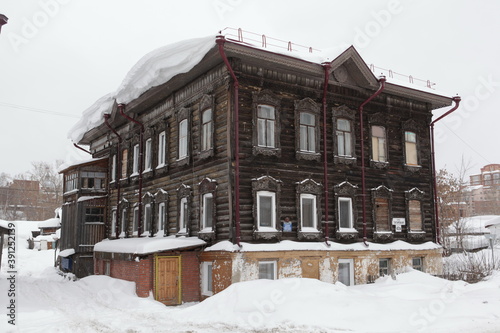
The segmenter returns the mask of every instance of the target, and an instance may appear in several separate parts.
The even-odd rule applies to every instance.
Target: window
[[[409,200],[408,203],[410,227],[410,231],[421,231],[422,229],[422,223],[421,206],[421,202],[418,200]]]
[[[158,204],[158,230],[160,231],[164,230],[165,226],[165,204],[166,203],[162,202]]]
[[[152,167],[152,139],[148,139],[146,142],[145,149],[145,171],[150,171]]]
[[[372,160],[379,162],[387,162],[386,141],[386,132],[384,127],[380,126],[372,126]]]
[[[125,148],[122,152],[122,163],[121,178],[123,179],[127,177],[127,168],[128,154],[128,150],[126,149]]]
[[[207,229],[211,231],[213,226],[213,197],[212,193],[207,193],[202,196],[202,215],[201,213],[202,219],[202,230],[206,230]]]
[[[275,222],[276,217],[275,206],[275,193],[267,191],[259,191],[257,194],[257,219],[259,229],[263,227],[266,228],[275,228],[276,223]]]
[[[117,213],[116,209],[113,209],[112,211],[110,231],[109,233],[110,237],[112,237],[114,236],[116,231]]]
[[[352,157],[352,142],[351,123],[348,119],[339,118],[337,121],[336,131],[337,143],[337,156]]]
[[[339,259],[338,268],[338,281],[342,283],[347,286],[355,285],[354,284],[354,263],[353,259]]]
[[[340,229],[349,229],[353,228],[353,220],[352,203],[352,199],[347,197],[340,197],[338,200],[338,207],[339,225]]]
[[[313,114],[306,112],[300,112],[300,144],[299,148],[301,151],[312,152],[316,152],[316,118]]]
[[[213,267],[213,263],[211,262],[203,262],[202,265],[201,275],[202,283],[202,295],[208,296],[212,296],[213,294],[213,273],[212,275]]]
[[[316,196],[311,194],[300,194],[300,198],[301,218],[302,228],[317,228],[317,217],[316,200]]]
[[[389,212],[389,200],[386,198],[375,198],[375,214],[376,230],[379,231],[391,231],[391,228]]]
[[[166,163],[166,132],[164,131],[158,135],[158,167],[163,167]]]
[[[65,192],[67,192],[78,189],[78,174],[79,173],[76,172],[72,173],[65,175]]]
[[[127,224],[128,226],[127,219],[127,210],[125,207],[121,212],[121,232],[119,236],[120,237],[125,237],[125,236],[127,232]]]
[[[140,151],[139,146],[138,144],[133,147],[133,175],[137,175],[139,172],[139,159]]]
[[[179,143],[179,154],[178,158],[181,159],[185,158],[188,154],[188,121],[189,120],[185,119],[179,122],[179,139],[178,137]]]
[[[275,148],[275,109],[273,106],[265,105],[257,105],[257,124],[258,146],[271,148]]]
[[[259,279],[267,279],[274,280],[277,278],[277,274],[276,261],[260,261],[259,264]]]
[[[417,142],[416,133],[409,131],[405,131],[405,152],[406,164],[409,165],[418,165],[417,152]]]
[[[390,265],[390,259],[379,259],[379,276],[387,276],[391,274]]]
[[[114,182],[116,179],[117,166],[117,162],[116,155],[113,155],[112,158],[111,176],[111,182]]]
[[[412,258],[412,265],[413,269],[421,271],[423,271],[423,258],[419,257],[415,258]]]
[[[104,261],[104,275],[109,276],[110,276],[111,266],[111,262],[109,260],[105,260],[107,261]]]
[[[103,223],[104,221],[104,208],[102,207],[87,207],[85,210],[85,223]]]
[[[134,208],[133,217],[133,234],[136,235],[137,235],[138,231],[139,220],[140,218],[139,212],[139,208],[137,207]]]
[[[86,189],[104,189],[105,187],[105,183],[106,173],[104,172],[90,172],[82,171],[81,174],[81,188]]]
[[[188,217],[188,201],[186,197],[185,197],[180,200],[180,205],[179,210],[180,208],[179,223],[179,233],[187,233]]]
[[[201,150],[204,151],[212,149],[212,132],[213,128],[212,113],[212,109],[207,109],[202,112],[202,123],[201,144]]]
[[[151,211],[151,206],[152,205],[148,204],[144,206],[144,215],[143,230],[142,235],[147,235],[151,227],[152,216]]]

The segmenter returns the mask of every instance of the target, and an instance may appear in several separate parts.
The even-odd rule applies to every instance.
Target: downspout
[[[75,143],[73,143],[74,146],[79,149],[91,155],[93,154],[89,151],[83,148],[77,144]]]
[[[140,126],[139,151],[139,173],[138,178],[139,186],[138,215],[139,213],[138,230],[138,238],[142,233],[142,203],[143,169],[143,141],[144,125],[140,122],[132,118],[125,114],[124,110],[126,105],[122,104],[118,104],[118,108],[120,112],[120,114],[128,120],[131,121]]]
[[[325,63],[322,65],[324,69],[324,78],[323,97],[322,101],[323,111],[323,163],[324,174],[323,176],[324,188],[325,222],[324,230],[325,236],[325,242],[327,246],[330,246],[329,241],[329,213],[328,206],[329,200],[328,181],[327,142],[327,96],[329,76],[330,72],[329,71],[331,67],[330,63]]]
[[[121,147],[122,139],[120,135],[117,132],[109,123],[110,114],[104,114],[104,120],[107,127],[115,134],[118,139],[117,147],[116,162],[116,171],[121,175],[121,159],[119,155],[121,151]],[[116,223],[114,232],[117,239],[119,236],[120,221],[121,215],[119,212],[120,193],[121,191],[120,181],[120,177],[117,176],[115,172],[115,177],[117,193],[117,199],[116,208],[117,206],[116,215]]]
[[[363,107],[382,92],[385,87],[386,80],[385,76],[381,76],[378,81],[379,81],[379,86],[378,90],[359,106],[360,130],[361,154],[361,165],[362,199],[362,208],[363,230],[363,241],[364,245],[368,247],[367,240],[367,233],[366,210],[366,192],[365,169],[365,163],[364,140],[363,135],[364,131],[363,112]]]
[[[435,214],[436,236],[436,243],[440,245],[440,231],[439,218],[438,205],[437,186],[436,173],[435,154],[434,131],[434,124],[438,121],[442,119],[458,109],[461,100],[461,96],[456,96],[451,99],[455,102],[455,105],[448,111],[436,119],[432,121],[430,125],[431,147],[431,165],[433,186],[434,206]]]
[[[223,36],[220,35],[216,37],[216,42],[218,46],[220,54],[233,80],[234,118],[234,125],[235,147],[234,151],[235,159],[235,167],[234,165],[235,179],[234,189],[235,195],[235,223],[236,243],[241,249],[240,240],[241,242],[240,215],[240,179],[239,170],[240,166],[239,157],[239,82],[224,51],[224,46],[225,40]]]

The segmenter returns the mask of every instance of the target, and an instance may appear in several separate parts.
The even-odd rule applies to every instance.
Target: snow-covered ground
[[[339,283],[331,284],[309,279],[259,280],[235,284],[218,294],[200,303],[187,304],[177,307],[166,307],[150,298],[140,298],[135,295],[135,287],[133,283],[102,276],[92,276],[76,281],[59,276],[54,267],[54,250],[39,251],[26,249],[30,229],[36,229],[38,223],[18,221],[15,283],[16,326],[10,325],[7,307],[12,298],[8,296],[11,287],[5,253],[3,255],[0,280],[0,332],[193,332],[208,333],[241,332],[430,332],[500,332],[500,272],[496,272],[488,281],[470,285],[461,281],[453,282],[440,279],[415,271],[399,274],[395,280],[389,277],[380,278],[375,284],[347,287]]]

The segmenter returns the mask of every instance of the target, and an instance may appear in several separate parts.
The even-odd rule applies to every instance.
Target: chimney
[[[0,33],[1,31],[1,27],[5,24],[7,23],[8,19],[5,15],[1,14],[0,15]]]

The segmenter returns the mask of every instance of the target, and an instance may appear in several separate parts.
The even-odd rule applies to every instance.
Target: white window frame
[[[276,109],[274,106],[265,104],[259,104],[257,107],[257,145],[261,147],[270,148],[276,148]],[[267,108],[271,109],[273,114],[273,118],[265,118],[259,116],[259,110],[262,108]],[[262,133],[261,126],[264,130],[264,133]],[[261,141],[265,141],[262,144]]]
[[[391,275],[391,259],[389,258],[379,258],[379,276],[387,276]],[[387,270],[387,272],[383,274],[381,274],[382,268],[381,269],[381,264],[382,262],[386,262],[387,263],[387,267],[383,268]]]
[[[151,171],[152,167],[152,139],[150,138],[148,139],[147,140],[145,146],[145,167],[143,173]]]
[[[157,168],[160,168],[166,165],[166,132],[164,131],[158,135],[158,163]]]
[[[424,272],[424,258],[422,257],[413,257],[412,260],[412,268],[419,271]],[[420,265],[415,265],[414,262],[415,258],[416,259],[420,260]]]
[[[139,171],[139,158],[140,153],[139,144],[135,144],[133,148],[133,169],[132,176],[134,176],[138,175]]]
[[[179,218],[179,233],[187,233],[187,223],[189,223],[188,218],[189,217],[184,215],[188,214],[188,202],[187,197],[182,197],[184,198],[181,198],[179,207],[180,211]]]
[[[122,238],[126,236],[127,229],[126,231],[127,225],[127,212],[128,214],[127,208],[123,208],[121,211],[121,222],[120,220],[121,226],[121,231],[119,237],[120,238]]]
[[[143,230],[141,236],[144,236],[148,234],[149,232],[150,225],[152,221],[152,208],[151,204],[147,204],[144,206],[143,219]],[[148,216],[148,210],[149,212],[149,219]]]
[[[256,195],[257,203],[257,221],[258,229],[261,230],[265,228],[270,228],[275,230],[276,228],[276,193],[268,191],[258,191]],[[272,198],[271,217],[271,226],[262,226],[261,223],[261,213],[260,208],[261,202],[260,204],[261,197],[270,197]]]
[[[376,125],[372,125],[371,127],[372,149],[372,161],[387,163],[388,161],[387,137],[387,130],[384,126]],[[382,128],[384,132],[384,136],[382,137],[373,135],[373,131],[375,127],[377,127]],[[381,151],[383,151],[383,154],[381,154]]]
[[[201,137],[201,151],[206,151],[212,149],[213,134],[213,112],[212,108],[208,108],[204,110],[203,110],[201,114],[202,122],[202,127],[201,125],[202,130]],[[206,112],[210,112],[210,118],[207,122],[203,118]]]
[[[207,200],[208,198],[212,199],[212,203],[208,204],[211,206],[211,210],[213,210],[213,194],[211,193],[206,193],[202,195],[202,207],[201,211],[202,223],[202,231],[208,232],[213,230],[213,222],[214,224],[213,217],[213,211],[212,214],[207,214]],[[210,218],[211,220],[211,226],[207,226],[207,219]]]
[[[188,120],[184,119],[179,122],[178,131],[178,158],[179,160],[187,157],[188,155]],[[185,135],[180,134],[183,132],[183,128],[185,128]]]
[[[299,113],[299,129],[300,135],[299,146],[299,150],[303,152],[315,153],[317,151],[316,132],[317,130],[316,117],[314,113],[304,111]],[[302,122],[302,116],[308,114],[313,120],[313,124],[307,124]]]
[[[313,229],[317,231],[317,220],[318,216],[317,211],[317,196],[312,194],[308,194],[302,193],[304,194],[300,194],[300,202],[301,222],[301,226],[303,231],[307,231],[309,229]],[[304,219],[305,221],[304,214],[304,199],[312,199],[313,201],[312,203],[313,207],[312,226],[308,226],[308,227],[304,226]]]
[[[418,140],[416,132],[410,131],[405,131],[405,164],[411,166],[418,166],[419,164],[418,159],[417,144],[417,140]],[[413,134],[414,138],[414,141],[409,140],[409,133]],[[411,150],[410,147],[414,147]]]
[[[212,296],[213,294],[213,262],[202,262],[201,266],[201,279],[202,295],[207,296]]]
[[[104,269],[103,274],[107,276],[110,276],[111,274],[111,261],[109,260],[105,260],[104,263]]]
[[[117,216],[117,212],[116,208],[113,208],[111,212],[111,220],[110,233],[110,237],[115,236],[116,228]]]
[[[352,128],[352,124],[351,120],[344,118],[338,118],[336,121],[336,128],[337,152],[337,156],[344,157],[352,157],[353,155],[352,134],[353,136]],[[349,132],[343,129],[339,129],[339,121],[346,121],[349,125]],[[342,146],[340,143],[340,136],[342,139]],[[341,155],[341,148],[344,151]],[[347,153],[346,150],[350,150]]]
[[[338,282],[340,282],[347,286],[351,286],[355,284],[354,281],[354,260],[352,259],[339,259],[338,262]],[[340,270],[340,265],[343,264],[348,264],[349,274],[349,281],[341,281]]]
[[[160,202],[158,205],[158,231],[164,231],[165,229],[165,211],[166,207],[165,202]]]
[[[138,235],[138,228],[140,216],[139,215],[139,208],[140,207],[136,206],[133,211],[133,235]]]
[[[267,279],[276,280],[277,278],[277,261],[271,260],[273,261],[260,261],[258,262],[259,274],[259,279]],[[261,265],[272,265],[272,272],[273,276],[270,278],[261,276]]]
[[[115,153],[112,157],[112,161],[111,176],[111,182],[112,182],[116,181],[117,165],[117,157]]]
[[[339,229],[340,231],[344,231],[351,230],[354,228],[353,207],[352,202],[352,198],[348,197],[339,197],[338,200],[338,209]],[[344,227],[342,226],[341,215],[341,202],[349,202],[349,216],[348,227]]]

